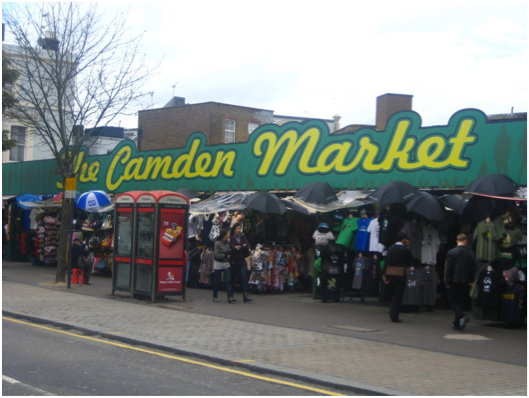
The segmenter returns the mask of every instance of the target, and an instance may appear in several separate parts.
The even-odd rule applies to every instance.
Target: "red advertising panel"
[[[159,259],[180,259],[184,258],[185,238],[186,213],[184,209],[160,209],[159,237]]]
[[[183,267],[160,267],[158,277],[158,292],[182,292],[183,274]]]

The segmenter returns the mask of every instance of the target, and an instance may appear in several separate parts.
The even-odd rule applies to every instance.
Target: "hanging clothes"
[[[363,270],[369,268],[369,259],[364,256],[360,255],[355,257],[353,261],[353,276],[352,289],[357,290],[361,290],[363,285],[363,274],[364,276]]]
[[[365,252],[369,250],[369,233],[367,229],[371,222],[371,218],[363,217],[357,220],[358,228],[356,232],[355,246],[355,250]]]
[[[422,251],[423,231],[422,225],[415,220],[409,221],[405,223],[403,230],[408,236],[409,240],[409,249],[414,257],[421,260]]]
[[[344,219],[340,227],[340,231],[336,240],[336,244],[338,244],[348,249],[354,249],[355,243],[355,233],[358,229],[358,219],[351,215]]]
[[[437,272],[432,266],[427,266],[422,269],[421,273],[423,284],[423,292],[422,294],[423,300],[422,304],[430,306],[435,306],[437,301],[437,291],[440,280]]]
[[[496,234],[498,230],[497,229],[490,219],[487,219],[477,224],[473,236],[476,242],[476,258],[479,260],[488,261],[492,261],[498,258],[499,251],[498,247],[496,243],[497,236]]]
[[[368,294],[377,295],[380,291],[380,283],[381,279],[380,268],[380,255],[374,255],[373,258],[369,257],[366,265],[363,271],[363,283],[362,290]]]
[[[515,284],[509,288],[502,294],[501,315],[502,321],[508,324],[516,324],[521,323],[525,321],[525,312],[523,306],[523,297],[526,295],[519,285]]]
[[[423,301],[424,301],[422,296],[423,288],[423,281],[421,272],[414,267],[410,267],[406,272],[406,281],[403,299],[403,305],[422,305]]]
[[[372,218],[367,230],[369,234],[370,238],[369,243],[369,251],[374,252],[382,253],[385,249],[384,245],[380,243],[379,237],[380,231],[380,226],[378,218]]]
[[[507,286],[502,272],[497,270],[492,269],[492,267],[487,267],[479,272],[475,285],[476,285],[475,293],[470,296],[474,298],[473,303],[473,316],[479,320],[486,320],[499,321],[501,318],[501,296]]]
[[[421,255],[420,259],[423,264],[437,264],[437,259],[436,259],[440,244],[440,240],[439,235],[437,231],[434,226],[430,224],[427,224],[422,226],[423,232],[423,238],[422,242]]]
[[[214,270],[213,265],[214,267],[214,253],[213,248],[209,247],[201,253],[201,261],[199,271],[199,282],[209,287],[213,282],[213,278],[212,278]]]

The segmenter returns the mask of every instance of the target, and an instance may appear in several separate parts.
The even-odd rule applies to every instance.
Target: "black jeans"
[[[231,265],[234,270],[233,274],[234,276],[233,283],[235,284],[239,278],[240,280],[242,291],[245,296],[248,294],[248,287],[249,273],[247,267],[247,261],[243,258],[241,259],[233,259]]]
[[[455,315],[454,325],[457,326],[461,318],[465,316],[462,306],[468,294],[469,288],[468,283],[452,283],[449,288],[448,297],[450,307],[454,311]]]
[[[213,291],[213,296],[214,298],[218,297],[219,284],[220,284],[222,273],[224,273],[224,280],[226,285],[226,289],[228,298],[233,298],[233,288],[231,278],[231,270],[228,266],[228,268],[214,270]]]
[[[405,282],[403,281],[401,282],[391,282],[387,285],[389,297],[391,297],[390,305],[389,314],[390,319],[395,321],[399,319],[399,315],[402,307],[403,298],[405,287]]]

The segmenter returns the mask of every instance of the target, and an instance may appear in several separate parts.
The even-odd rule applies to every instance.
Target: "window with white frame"
[[[248,127],[248,132],[250,136],[259,126],[259,124],[255,122],[249,122]]]
[[[225,141],[223,142],[228,143],[235,142],[235,133],[236,121],[232,119],[225,119]]]
[[[26,132],[26,128],[21,126],[11,126],[11,139],[16,140],[17,144],[10,151],[10,161],[25,161],[25,150]]]

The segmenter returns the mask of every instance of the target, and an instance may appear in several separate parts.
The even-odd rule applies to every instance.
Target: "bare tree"
[[[16,43],[6,54],[11,64],[20,74],[18,84],[12,89],[17,101],[11,108],[8,116],[23,124],[34,137],[50,150],[57,165],[57,172],[62,178],[77,177],[75,169],[75,159],[83,145],[88,146],[90,137],[85,133],[83,127],[99,127],[109,125],[117,116],[130,115],[143,107],[138,102],[148,94],[142,87],[157,66],[149,67],[141,47],[144,31],[131,34],[126,24],[126,15],[118,14],[111,20],[97,9],[97,3],[57,3],[33,3],[12,3],[8,6],[3,6],[3,18]],[[71,216],[70,205],[64,199],[62,209],[62,219],[56,282],[65,282],[66,259],[68,236],[67,231]]]
[[[13,86],[19,77],[19,73],[14,69],[10,67],[9,61],[2,52],[2,115],[6,114],[6,110],[13,107],[16,102],[16,98],[12,95],[11,91]],[[2,151],[6,151],[16,146],[17,141],[9,138],[9,130],[2,130]]]

